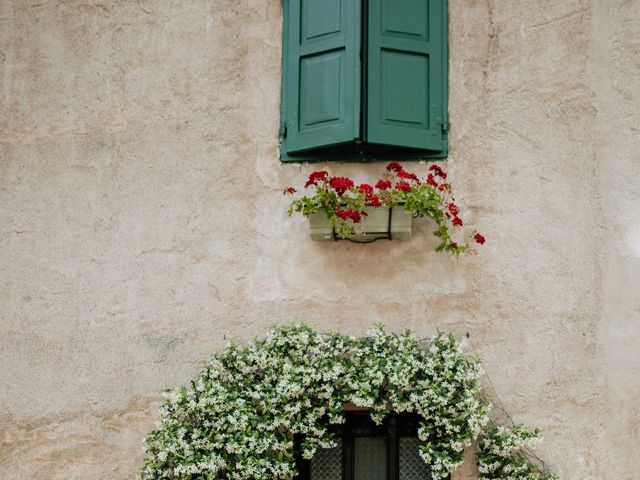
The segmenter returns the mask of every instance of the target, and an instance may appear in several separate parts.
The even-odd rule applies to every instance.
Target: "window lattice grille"
[[[319,449],[311,462],[311,480],[342,480],[342,444],[341,439],[336,439],[337,445],[336,447],[328,449]]]
[[[418,448],[419,442],[418,438],[407,437],[399,439],[399,450],[400,480],[429,480],[430,476],[428,467],[420,456]]]

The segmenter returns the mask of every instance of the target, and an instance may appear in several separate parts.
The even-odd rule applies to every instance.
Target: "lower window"
[[[389,414],[381,426],[375,425],[367,412],[346,413],[346,422],[334,428],[337,447],[318,450],[312,460],[306,461],[298,457],[299,480],[427,480],[431,478],[429,469],[419,455],[417,432],[419,421],[419,416],[404,414]]]

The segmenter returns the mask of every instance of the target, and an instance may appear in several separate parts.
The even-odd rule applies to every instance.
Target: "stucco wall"
[[[281,187],[300,184],[312,167],[280,164],[277,159],[281,24],[280,0],[135,1],[3,0],[0,8],[0,479],[115,479],[135,475],[142,462],[142,439],[153,426],[162,385],[183,383],[195,375],[203,358],[232,338],[240,342],[266,331],[271,324],[298,321],[360,334],[375,322],[428,335],[438,328],[470,334],[496,390],[515,419],[544,427],[548,433],[538,452],[567,479],[636,479],[640,474],[640,24],[640,0],[450,0],[450,83],[451,155],[447,167],[468,219],[488,236],[479,256],[457,260],[433,253],[431,225],[422,221],[412,241],[355,245],[348,243],[313,243],[306,238],[304,220],[287,218]],[[384,164],[331,166],[333,171],[372,179]],[[474,478],[470,463],[456,477]]]

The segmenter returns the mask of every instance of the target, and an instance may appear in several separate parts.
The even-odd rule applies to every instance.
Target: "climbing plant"
[[[483,433],[483,437],[479,446],[478,462],[479,480],[553,480],[557,478],[555,475],[541,470],[537,464],[531,461],[525,452],[525,450],[539,441],[540,430],[528,428],[522,425],[514,425],[509,427],[502,425],[494,425]]]
[[[242,347],[234,345],[212,356],[192,384],[165,392],[166,400],[160,409],[160,424],[146,439],[147,453],[140,476],[141,480],[164,479],[209,480],[288,479],[297,475],[293,439],[295,434],[302,437],[302,456],[310,460],[318,449],[334,446],[330,425],[344,422],[343,405],[348,402],[368,408],[373,421],[379,424],[390,411],[418,413],[422,418],[418,431],[421,458],[430,466],[434,480],[444,478],[463,461],[464,449],[480,437],[480,469],[485,479],[549,480],[553,477],[542,473],[538,467],[514,451],[524,437],[523,430],[490,430],[489,405],[482,394],[480,384],[481,367],[478,361],[465,355],[452,335],[440,333],[426,345],[409,332],[401,335],[387,333],[382,327],[376,327],[366,337],[356,338],[337,333],[322,334],[307,326],[275,327],[267,336]]]

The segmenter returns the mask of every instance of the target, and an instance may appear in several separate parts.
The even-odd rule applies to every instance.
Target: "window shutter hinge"
[[[441,117],[437,117],[436,120],[441,126],[442,131],[443,133],[447,133],[450,127],[450,123],[447,121],[446,121]]]
[[[281,122],[280,129],[279,133],[281,138],[286,138],[287,136],[287,126],[286,122]]]

